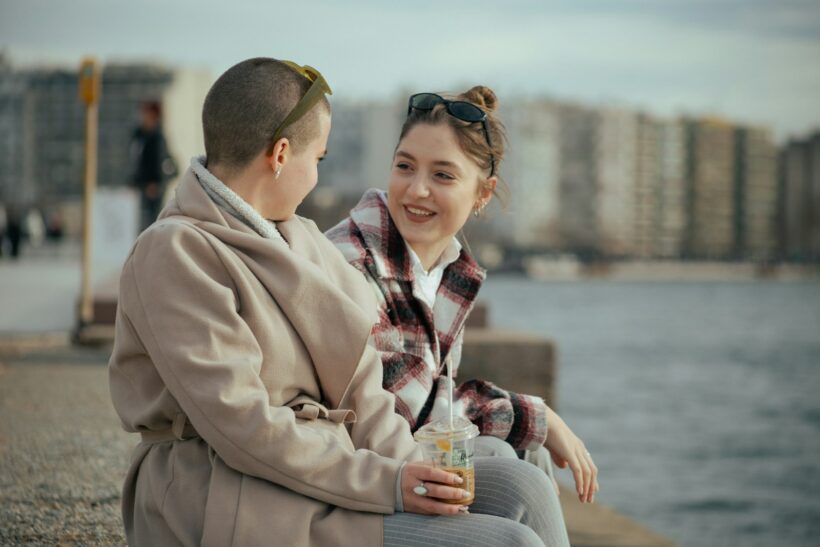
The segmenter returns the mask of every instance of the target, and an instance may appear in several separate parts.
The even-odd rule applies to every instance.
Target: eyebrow
[[[461,169],[459,165],[453,162],[445,160],[436,160],[431,163],[438,166],[449,167],[460,171]],[[396,156],[404,157],[412,161],[417,161],[415,157],[409,153],[401,150],[396,152]]]

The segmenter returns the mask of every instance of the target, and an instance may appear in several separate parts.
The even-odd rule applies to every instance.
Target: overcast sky
[[[82,55],[93,54],[104,60],[160,60],[171,64],[211,68],[215,76],[239,60],[253,56],[286,58],[321,69],[335,90],[334,98],[384,97],[401,90],[458,90],[478,82],[493,87],[503,99],[523,94],[638,107],[657,114],[719,114],[744,123],[769,125],[779,138],[820,128],[820,0],[452,0],[448,1],[344,0],[239,1],[185,0],[0,0],[0,44],[18,65],[41,60],[62,61],[74,67]]]

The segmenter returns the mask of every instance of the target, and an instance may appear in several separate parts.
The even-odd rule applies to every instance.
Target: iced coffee
[[[474,447],[475,439],[479,433],[478,427],[461,417],[453,419],[452,423],[447,419],[441,420],[427,424],[415,432],[414,437],[421,446],[423,451],[425,463],[458,475],[463,479],[464,483],[459,486],[470,493],[469,498],[460,500],[441,500],[451,504],[469,505],[474,501],[475,495]]]

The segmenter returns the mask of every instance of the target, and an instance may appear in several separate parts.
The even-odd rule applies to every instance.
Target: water
[[[680,283],[619,283],[613,282],[541,283],[517,277],[495,276],[488,280],[479,296],[489,304],[492,324],[544,334],[557,342],[559,355],[558,411],[589,448],[599,468],[601,491],[596,499],[632,517],[685,546],[820,546],[820,282]],[[561,480],[571,484],[571,475],[560,470]]]

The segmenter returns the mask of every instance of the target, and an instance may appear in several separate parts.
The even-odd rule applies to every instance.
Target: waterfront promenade
[[[106,368],[111,342],[94,347],[71,347],[68,332],[73,325],[73,306],[79,278],[72,255],[42,254],[17,263],[0,262],[3,305],[0,311],[0,524],[0,544],[53,545],[124,544],[120,511],[120,489],[131,449],[137,439],[122,430],[109,398]],[[671,542],[601,504],[581,505],[572,491],[563,486],[561,499],[573,546],[673,546]]]
[[[53,334],[30,338],[0,338],[0,523],[0,545],[107,545],[124,543],[120,513],[120,488],[128,462],[128,456],[137,439],[122,430],[109,399],[106,369],[109,348],[76,348],[69,346],[67,335]],[[673,543],[599,504],[582,506],[572,492],[563,485],[561,499],[573,546],[671,547]]]

